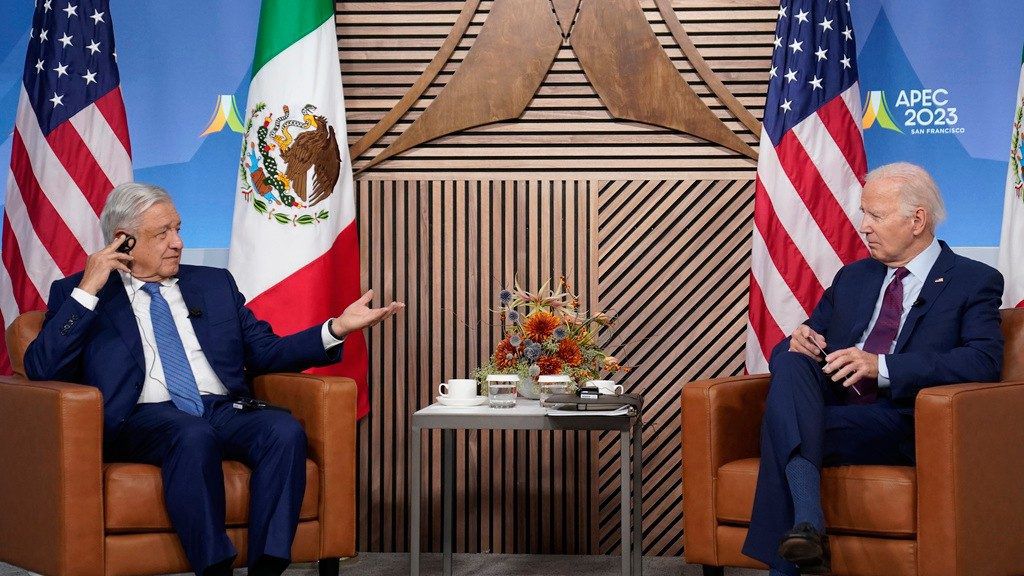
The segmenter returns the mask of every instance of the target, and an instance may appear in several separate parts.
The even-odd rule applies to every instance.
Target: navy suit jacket
[[[120,275],[114,271],[98,294],[99,302],[91,312],[70,295],[82,278],[82,272],[52,283],[45,322],[38,337],[27,349],[24,360],[26,375],[32,380],[57,380],[93,385],[101,391],[104,403],[105,438],[113,440],[127,416],[138,402],[142,390],[146,368],[140,332]],[[300,371],[312,366],[326,365],[340,360],[342,345],[325,352],[319,325],[287,337],[276,336],[267,322],[257,320],[249,309],[233,278],[226,269],[183,265],[179,267],[178,282],[187,309],[201,312],[190,319],[197,338],[208,361],[223,384],[233,395],[250,395],[248,377],[263,373]]]
[[[944,242],[940,242],[941,252],[924,283],[917,302],[912,308],[898,335],[894,352],[886,357],[891,385],[890,394],[895,404],[912,409],[915,396],[923,388],[950,383],[998,381],[1002,367],[1003,345],[999,310],[1003,288],[1003,278],[998,271],[984,264],[955,254]],[[830,351],[855,346],[868,326],[887,271],[886,265],[870,258],[854,262],[840,269],[831,285],[825,292],[806,324],[824,337]],[[774,349],[773,354],[789,349],[789,337]]]

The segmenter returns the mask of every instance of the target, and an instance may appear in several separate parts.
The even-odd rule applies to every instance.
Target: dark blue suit
[[[205,395],[203,417],[189,416],[169,402],[138,404],[146,373],[143,342],[120,274],[112,272],[92,312],[70,296],[82,277],[82,272],[52,283],[44,327],[25,353],[25,370],[30,379],[77,382],[99,387],[104,401],[104,449],[109,459],[149,463],[161,466],[168,512],[196,574],[236,553],[224,531],[223,459],[239,460],[252,467],[248,558],[250,565],[262,554],[288,559],[305,483],[305,435],[293,417],[281,411],[238,412],[231,405],[231,397],[251,395],[248,379],[261,373],[302,370],[308,367],[329,364],[340,360],[341,345],[325,352],[319,325],[287,337],[276,336],[267,322],[258,321],[247,307],[231,275],[224,269],[181,265],[177,278],[184,302],[193,315],[191,322],[206,359],[232,396]]]
[[[1003,286],[1002,276],[994,268],[954,254],[944,242],[941,251],[897,337],[893,354],[886,357],[891,385],[887,397],[867,406],[847,405],[848,390],[830,381],[815,360],[790,350],[788,337],[774,348],[770,361],[771,380],[762,428],[760,468],[750,526],[742,553],[776,567],[788,566],[776,553],[783,535],[793,527],[794,512],[784,467],[797,454],[816,465],[869,464],[910,465],[914,460],[913,415],[915,395],[923,388],[950,383],[997,381],[1000,375],[1003,352],[999,310]],[[888,268],[874,259],[864,259],[842,267],[805,324],[824,337],[830,351],[855,346],[867,329]]]

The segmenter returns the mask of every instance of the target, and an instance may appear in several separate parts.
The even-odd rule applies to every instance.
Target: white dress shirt
[[[142,341],[146,370],[139,404],[171,401],[165,380],[150,316],[151,296],[142,289],[144,283],[128,274],[120,272],[136,321]],[[201,395],[212,394],[226,395],[230,393],[210,365],[198,341],[189,316],[189,311],[183,299],[177,277],[161,281],[161,294],[167,302]],[[99,298],[78,288],[74,288],[71,296],[89,310],[94,310]],[[322,325],[321,335],[325,350],[341,344],[344,340],[333,338],[328,328],[329,320]]]
[[[913,305],[917,300],[931,270],[941,253],[941,248],[937,239],[933,239],[932,243],[924,250],[905,265],[909,273],[903,278],[903,305],[897,335],[901,331]],[[856,347],[862,349],[880,314],[885,291],[895,274],[896,268],[888,268],[877,299],[874,308],[872,316]],[[886,361],[886,355],[879,355],[878,368],[878,386],[882,388],[890,386],[889,373]],[[892,353],[898,339],[898,335],[887,352]]]

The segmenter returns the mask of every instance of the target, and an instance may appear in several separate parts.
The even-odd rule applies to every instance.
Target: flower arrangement
[[[513,290],[501,290],[498,296],[500,317],[506,327],[503,336],[490,360],[474,374],[483,383],[490,374],[518,374],[522,382],[531,382],[541,375],[568,375],[571,379],[570,391],[574,391],[578,385],[588,380],[597,379],[604,373],[627,372],[629,368],[621,365],[615,357],[606,354],[598,342],[601,331],[614,325],[616,318],[604,313],[589,315],[581,310],[578,296],[573,293],[563,276],[555,289],[548,289],[548,282],[535,292],[526,292],[516,282]]]

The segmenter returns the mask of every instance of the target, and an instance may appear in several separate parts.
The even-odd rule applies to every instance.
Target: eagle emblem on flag
[[[1017,198],[1024,200],[1024,97],[1022,97],[1017,106],[1014,120],[1010,151],[1010,169],[1012,172],[1013,182]]]
[[[251,203],[256,211],[281,224],[307,225],[326,220],[329,216],[329,210],[313,210],[315,206],[331,195],[338,181],[342,166],[342,160],[334,128],[323,115],[317,114],[317,107],[309,103],[302,107],[298,117],[293,117],[291,107],[283,104],[279,115],[269,109],[265,102],[259,102],[252,110],[246,124],[240,168],[241,192],[247,203]]]

